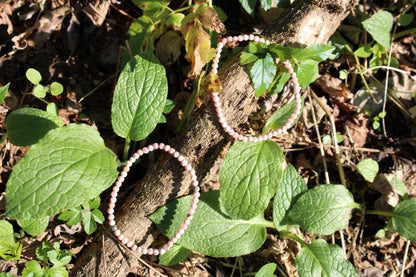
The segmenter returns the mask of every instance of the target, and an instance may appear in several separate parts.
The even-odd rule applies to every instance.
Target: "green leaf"
[[[354,53],[355,55],[362,58],[366,58],[371,56],[372,54],[371,48],[372,48],[370,44],[362,44]]]
[[[296,106],[296,101],[292,101],[287,104],[275,112],[267,121],[263,128],[263,134],[267,134],[271,128],[271,130],[276,130],[280,128],[286,124],[291,116],[295,110]],[[296,119],[291,125],[291,126],[295,125],[297,121],[300,117],[302,113],[299,113]],[[303,95],[302,98],[302,105],[303,107],[304,100]]]
[[[101,211],[97,209],[95,209],[91,211],[91,214],[95,222],[100,223],[98,224],[103,224],[103,223],[105,220],[105,218]]]
[[[413,22],[414,16],[411,14],[405,14],[401,15],[398,19],[398,23],[402,26],[406,26]]]
[[[295,54],[294,57],[299,60],[304,61],[311,59],[319,62],[323,61],[327,59],[331,56],[332,53],[335,49],[335,47],[333,46],[322,44],[314,44],[308,47],[309,48],[302,49]]]
[[[301,87],[301,88],[306,89],[309,84],[316,80],[319,74],[318,65],[319,62],[314,60],[305,60],[307,61],[303,61],[295,67],[295,71],[297,75],[299,83]]]
[[[0,88],[0,105],[3,104],[4,100],[6,96],[6,94],[9,88],[10,83],[7,84]]]
[[[24,277],[27,276],[31,276],[35,277],[39,276],[43,276],[42,272],[42,268],[38,261],[34,260],[32,260],[25,263],[25,268],[27,269],[23,270],[22,276]],[[34,273],[37,275],[30,275],[29,275],[30,273]],[[40,273],[40,275],[38,275],[36,273]]]
[[[273,1],[276,5],[277,6],[280,8],[285,8],[289,7],[290,3],[290,0],[273,0]]]
[[[179,30],[181,27],[181,23],[185,16],[183,13],[172,13],[174,14],[170,14],[166,19],[166,23],[165,23],[167,27],[170,27],[176,30]]]
[[[337,34],[333,34],[328,41],[328,45],[334,46],[335,48],[331,55],[328,58],[332,60],[336,59],[346,52],[345,49],[348,44],[344,38]]]
[[[289,163],[283,174],[282,180],[276,192],[273,203],[273,218],[276,228],[281,230],[280,225],[283,229],[288,223],[287,216],[290,209],[294,204],[300,195],[308,189],[303,179],[297,172],[295,168]]]
[[[320,185],[303,193],[295,203],[289,213],[289,217],[292,223],[300,224],[298,225],[305,230],[320,235],[328,235],[338,230],[344,229],[348,224],[351,214],[351,210],[360,206],[356,203],[355,203],[352,195],[347,189],[340,185]]]
[[[323,277],[349,277],[358,276],[354,268],[350,262],[346,260],[343,251],[339,246],[331,244],[327,244],[327,242],[321,239],[319,239],[303,247],[296,256],[296,267],[300,277],[320,276]]]
[[[390,181],[390,183],[394,189],[397,193],[399,195],[405,199],[408,199],[408,191],[406,185],[400,180],[396,177],[393,177]]]
[[[248,143],[238,141],[231,147],[225,158],[221,169],[220,180],[221,187],[220,192],[220,207],[222,211],[233,219],[248,219],[253,218],[263,212],[268,205],[271,198],[275,193],[282,177],[282,168],[284,160],[282,151],[277,143],[270,140],[260,142]]]
[[[246,12],[252,16],[254,16],[254,11],[256,4],[257,0],[239,0],[242,6]]]
[[[269,46],[269,51],[274,54],[278,56],[281,60],[285,61],[294,59],[303,49],[297,48],[293,48],[284,46],[277,44],[272,44],[270,45]]]
[[[0,277],[14,277],[16,276],[10,273],[1,272],[0,275]]]
[[[269,52],[263,57],[259,57],[259,59],[255,62],[250,71],[250,75],[257,97],[261,96],[270,86],[272,84],[274,77],[276,73],[276,66],[273,59]]]
[[[385,11],[381,11],[373,15],[369,18],[363,21],[362,23],[365,30],[370,33],[374,40],[380,44],[385,48],[390,48],[391,37],[390,32],[392,28],[393,24],[393,17],[390,12]]]
[[[180,246],[181,245],[175,244],[170,248],[170,250],[169,251],[159,257],[159,263],[167,266],[176,264],[180,262],[189,256],[190,252],[190,250]]]
[[[32,84],[37,85],[39,84],[42,79],[42,78],[41,74],[37,70],[33,68],[29,68],[26,72],[26,77]]]
[[[96,230],[97,226],[95,220],[93,219],[91,211],[87,211],[84,216],[83,220],[83,224],[85,232],[89,235],[93,233]]]
[[[8,250],[12,248],[15,244],[16,243],[14,235],[13,226],[12,224],[5,220],[0,220],[0,242],[1,242],[5,245],[0,245],[0,251],[3,250]],[[6,246],[7,244],[7,248]]]
[[[394,229],[398,231],[400,235],[406,239],[413,241],[411,242],[416,242],[416,232],[415,234],[416,226],[416,198],[402,201],[394,208],[393,215],[391,219],[391,223]]]
[[[275,272],[277,265],[278,264],[273,263],[269,263],[265,265],[256,273],[255,277],[272,277],[277,275],[272,274]]]
[[[260,2],[263,8],[266,12],[271,8],[273,0],[260,0]]]
[[[67,277],[69,276],[68,272],[64,266],[60,265],[54,265],[53,267],[49,268],[48,268],[46,272],[47,276],[54,277]]]
[[[61,94],[62,93],[64,88],[63,88],[62,84],[61,84],[57,82],[53,82],[50,86],[50,90],[52,95],[56,96]]]
[[[245,51],[243,51],[240,56],[240,64],[243,65],[255,62],[256,61],[259,59],[258,55]]]
[[[43,85],[39,84],[37,86],[36,84],[33,90],[33,95],[36,97],[41,99],[45,97],[46,96],[47,88],[43,87]]]
[[[290,78],[290,74],[288,72],[284,72],[280,74],[279,75],[276,79],[273,86],[272,87],[269,91],[267,96],[271,96],[282,91],[285,85]]]
[[[374,160],[369,158],[359,162],[356,166],[364,178],[366,180],[373,183],[378,173],[379,169],[378,163]]]
[[[255,218],[248,220],[233,220],[229,218],[220,211],[218,199],[219,195],[219,191],[211,191],[201,194],[199,203],[193,218],[188,228],[177,243],[181,246],[198,252],[202,254],[217,257],[228,257],[244,255],[255,251],[261,247],[265,240],[266,236],[265,220],[261,215]],[[156,211],[150,218],[164,234],[170,237],[174,235],[185,219],[190,206],[192,202],[192,196],[186,196],[173,201]]]
[[[6,123],[7,133],[10,140],[14,145],[21,146],[26,146],[31,145],[36,143],[43,137],[51,130],[60,127],[64,125],[64,122],[57,116],[47,112],[38,109],[32,108],[23,108],[13,111],[7,118]]]
[[[60,220],[67,221],[66,224],[70,226],[78,224],[82,219],[82,211],[80,207],[77,207],[70,210],[66,211],[65,211],[59,215],[58,219]]]
[[[369,64],[370,68],[378,66],[381,66],[383,63],[380,57],[376,56],[374,56],[370,59]]]
[[[120,74],[118,81],[115,88],[112,107],[112,122],[113,128],[116,134],[124,138],[129,138],[137,141],[145,138],[152,132],[159,120],[165,106],[167,91],[167,81],[164,67],[158,61],[153,53],[144,57],[137,55],[132,58],[126,65]]]
[[[49,223],[49,215],[48,217],[36,218],[31,218],[19,220],[17,220],[17,222],[22,229],[27,233],[32,236],[35,236],[40,234],[45,231]]]
[[[48,103],[47,106],[46,111],[51,114],[55,116],[58,116],[58,109],[56,104],[52,102],[50,103]]]
[[[101,201],[100,197],[97,197],[93,199],[89,201],[88,200],[88,204],[91,209],[98,209],[101,203]]]
[[[118,174],[117,169],[116,155],[109,149],[105,145],[97,130],[85,124],[71,124],[67,126],[51,130],[36,144],[31,147],[23,158],[16,164],[7,184],[6,191],[6,215],[11,218],[22,219],[44,217],[62,212],[96,197],[113,183]]]
[[[151,29],[153,22],[151,18],[147,16],[143,15],[135,20],[130,26],[128,33],[130,37],[129,42],[129,48],[131,51],[130,56],[126,55],[127,53],[123,56],[122,69],[129,59],[134,56],[140,54],[149,50],[153,50],[153,44],[151,38]]]
[[[133,4],[134,2],[138,7],[142,9],[145,15],[155,18],[157,18],[162,15],[163,11],[164,13],[165,8],[168,4],[166,0],[150,0],[152,1],[146,0],[133,0]]]
[[[166,114],[170,113],[175,106],[175,102],[173,100],[167,99],[166,98],[165,108],[164,106],[163,113]]]

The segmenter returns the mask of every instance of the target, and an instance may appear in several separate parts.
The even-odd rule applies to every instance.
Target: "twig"
[[[93,93],[110,80],[116,76],[116,74],[114,74],[112,75],[102,82],[100,84],[90,91],[79,100],[78,103],[81,103],[85,98],[89,96]]]
[[[347,260],[349,260],[352,252],[355,247],[356,242],[361,229],[365,220],[365,205],[362,212],[360,220],[358,227],[358,231],[356,232],[355,233],[351,243],[351,246],[346,256]]]
[[[327,165],[325,157],[325,153],[322,142],[320,133],[317,122],[313,105],[313,102],[310,96],[310,94],[308,94],[308,99],[311,105],[311,111],[315,129],[317,136],[317,137],[319,144],[320,152],[323,162],[324,171],[325,175],[326,184],[330,184],[329,176],[328,172]]]
[[[363,74],[366,74],[368,72],[379,69],[385,69],[394,71],[407,75],[412,79],[416,81],[416,77],[413,76],[409,73],[405,71],[394,67],[388,66],[377,66],[370,68],[364,71]]]
[[[402,268],[401,272],[400,277],[403,277],[404,276],[404,272],[406,267],[406,261],[409,249],[410,244],[410,240],[407,240],[405,251],[403,259]]]
[[[336,135],[336,130],[334,120],[334,116],[320,100],[311,88],[311,94],[314,99],[322,108],[325,112],[329,118],[331,124],[333,139],[334,143],[335,153],[339,173],[341,182],[343,186],[347,188],[347,186],[344,172],[340,159],[338,143]]]
[[[359,147],[355,147],[355,150],[358,151],[374,153],[378,153],[395,154],[395,151],[383,150],[369,148]],[[320,147],[318,143],[313,143],[312,145],[308,145],[302,148],[298,148],[294,149],[293,148],[285,149],[281,150],[284,152],[292,152],[301,151],[316,147]],[[351,150],[351,147],[349,146],[338,146],[339,149],[346,150]],[[334,149],[335,147],[331,145],[323,145],[324,148],[329,148]]]
[[[237,264],[238,258],[236,258],[235,262],[232,268],[232,273],[231,271],[230,277],[233,277],[235,270],[237,266]]]

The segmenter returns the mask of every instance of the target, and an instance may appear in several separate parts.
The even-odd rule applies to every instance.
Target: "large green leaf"
[[[296,52],[295,58],[301,60],[306,60],[311,59],[317,61],[323,61],[327,59],[332,53],[335,49],[335,47],[333,46],[322,44],[313,44],[307,48],[300,50],[297,54]]]
[[[362,22],[364,29],[369,33],[370,33],[374,40],[386,48],[390,48],[391,37],[390,32],[392,28],[393,24],[393,17],[390,12],[385,11],[381,11],[373,15],[369,18]]]
[[[366,180],[370,182],[374,182],[375,179],[379,170],[379,168],[378,163],[374,160],[370,158],[360,161],[356,166],[357,168],[360,172],[364,178]]]
[[[354,200],[352,195],[347,189],[340,185],[320,185],[303,193],[295,203],[290,211],[288,215],[292,223],[298,224],[305,230],[320,235],[328,235],[338,230],[344,229],[348,224],[351,214],[351,210],[359,206]]]
[[[30,235],[35,236],[41,234],[47,227],[49,223],[49,216],[45,216],[47,217],[37,218],[30,218],[19,220],[17,220],[17,223],[22,227],[23,231],[24,231]]]
[[[309,277],[313,276],[330,277],[352,277],[357,275],[352,264],[346,259],[342,250],[339,246],[327,244],[327,242],[321,239],[319,239],[303,247],[296,256],[296,267],[300,277]]]
[[[416,226],[416,198],[411,199],[402,201],[395,207],[391,221],[392,226],[400,233],[400,235],[407,239],[413,241],[411,242],[416,242],[416,232],[415,234]]]
[[[16,243],[14,235],[13,226],[11,223],[5,220],[0,220],[0,242],[5,245],[1,245],[0,243],[0,251],[3,250],[8,250],[12,248],[15,244]]]
[[[254,252],[264,243],[266,236],[265,220],[261,215],[255,218],[248,220],[232,220],[220,211],[218,201],[219,191],[209,191],[211,192],[202,193],[194,216],[188,228],[178,242],[179,245],[206,255],[217,257],[224,257],[239,256]],[[173,201],[156,211],[150,218],[154,222],[163,233],[170,237],[174,235],[183,222],[192,202],[192,196],[186,196]]]
[[[260,142],[248,143],[238,141],[231,147],[225,158],[221,169],[220,182],[221,186],[220,193],[220,206],[222,211],[234,219],[249,219],[254,217],[263,212],[268,205],[271,198],[276,191],[280,182],[282,175],[282,167],[284,159],[282,151],[276,142],[269,140]]]
[[[295,70],[295,71],[297,75],[298,81],[301,88],[306,89],[309,84],[316,80],[319,74],[318,65],[319,62],[314,60],[306,60],[296,65]]]
[[[276,226],[279,229],[285,227],[282,225],[288,224],[286,219],[288,212],[290,208],[295,202],[300,195],[308,189],[303,179],[297,172],[295,168],[289,163],[283,174],[282,180],[277,190],[274,198],[273,207],[273,219]]]
[[[64,122],[57,116],[39,109],[31,108],[23,108],[13,111],[7,118],[6,123],[7,133],[10,140],[14,145],[21,146],[26,146],[31,145],[36,143],[43,137],[51,130],[64,125]]]
[[[253,65],[250,71],[250,75],[257,97],[261,96],[267,90],[268,90],[273,81],[274,77],[276,73],[276,66],[273,58],[270,53],[266,53],[265,57],[259,57]]]
[[[164,67],[160,64],[152,52],[143,56],[137,55],[130,59],[120,74],[114,93],[112,108],[112,123],[114,131],[120,136],[124,138],[129,138],[133,140],[140,140],[146,138],[153,130],[157,124],[160,118],[165,105],[167,94],[167,81]]]
[[[180,262],[189,256],[190,252],[190,250],[181,246],[177,244],[174,244],[170,249],[169,251],[159,256],[159,263],[163,265],[172,265],[176,264]]]
[[[270,10],[270,9],[272,5],[273,0],[260,0],[260,2],[264,10],[266,11]]]
[[[9,88],[10,83],[7,84],[2,87],[0,87],[0,105],[3,104],[4,100],[6,96],[6,94]]]
[[[20,220],[24,219],[44,217],[56,214],[86,202],[97,196],[111,185],[117,177],[117,157],[111,150],[106,147],[97,130],[85,124],[73,124],[52,130],[28,150],[26,154],[15,166],[6,187],[6,216]]]
[[[291,116],[294,112],[296,107],[296,102],[292,101],[287,104],[278,110],[270,116],[263,128],[262,133],[267,134],[270,130],[276,130],[280,128],[286,124]],[[299,113],[296,119],[291,125],[292,127],[297,121],[301,115],[301,113]],[[304,99],[302,95],[302,107],[303,105]]]
[[[293,58],[299,55],[297,54],[303,50],[299,48],[293,48],[277,44],[270,44],[269,47],[269,51],[275,55],[277,55],[281,60],[285,61],[295,59]]]

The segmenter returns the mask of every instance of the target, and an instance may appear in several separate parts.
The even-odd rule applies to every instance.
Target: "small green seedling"
[[[51,83],[50,87],[47,87],[40,84],[40,82],[42,79],[40,72],[33,68],[29,68],[26,72],[26,76],[27,78],[34,86],[32,93],[36,98],[42,99],[46,97],[46,93],[49,92],[54,96],[56,96],[60,95],[63,91],[63,87],[60,83],[56,82]]]
[[[23,277],[30,276],[42,277],[43,276],[59,276],[66,277],[68,276],[68,272],[65,266],[67,264],[71,261],[72,257],[74,256],[70,250],[61,250],[58,242],[55,242],[53,246],[48,242],[42,242],[42,248],[38,248],[36,251],[36,255],[38,260],[34,260],[28,261],[25,265],[25,269],[22,275]]]
[[[14,234],[13,227],[11,223],[5,220],[0,220],[0,257],[6,260],[19,260],[20,258],[22,248],[22,244],[16,241]]]
[[[87,203],[64,212],[58,217],[58,219],[66,221],[68,225],[75,225],[82,221],[82,224],[84,227],[85,232],[89,235],[95,231],[97,227],[97,223],[102,224],[105,219],[101,211],[98,209],[100,205],[100,198],[98,197],[92,200]]]

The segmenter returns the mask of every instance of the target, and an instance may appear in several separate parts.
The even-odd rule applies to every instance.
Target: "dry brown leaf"
[[[218,16],[217,12],[212,8],[208,6],[201,6],[196,10],[196,15],[199,20],[205,28],[215,31],[221,34],[225,34],[226,30],[225,31],[225,26],[221,21]]]
[[[94,25],[98,27],[100,27],[104,21],[106,17],[109,7],[111,1],[89,1],[89,3],[82,10],[91,20]]]
[[[192,62],[191,69],[188,73],[188,78],[196,78],[201,72],[204,66],[210,59],[215,49],[211,49],[211,43],[209,34],[204,30],[198,20],[193,20],[185,26],[182,30],[186,43],[185,44],[186,53],[185,58]]]
[[[343,81],[330,75],[331,74],[324,74],[319,76],[315,83],[319,85],[323,91],[329,94],[329,95],[342,103],[343,103],[347,100],[351,99],[354,96],[352,92],[347,88],[346,87]]]

